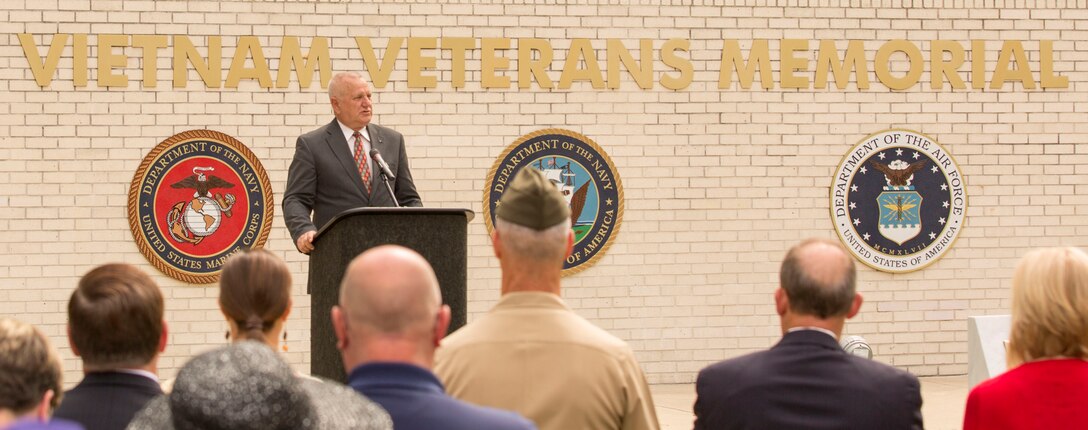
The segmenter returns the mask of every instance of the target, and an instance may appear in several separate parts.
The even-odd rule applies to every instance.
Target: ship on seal
[[[545,165],[543,158],[536,161],[534,167],[543,172],[548,179],[554,184],[567,201],[571,211],[571,222],[572,226],[578,224],[578,220],[585,206],[589,182],[584,182],[575,190],[575,175],[571,169],[569,160],[566,164],[560,166],[555,157],[551,157]]]

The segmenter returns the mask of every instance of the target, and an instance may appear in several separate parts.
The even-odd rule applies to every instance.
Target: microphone
[[[374,159],[378,166],[380,170],[382,175],[385,176],[387,180],[391,180],[395,179],[395,178],[388,166],[377,149],[372,149],[369,153],[372,159]]]
[[[394,190],[390,183],[395,179],[394,176],[382,157],[380,153],[376,148],[372,148],[369,153],[371,157],[377,164],[380,170],[383,180],[395,206],[400,207],[399,201],[397,199]],[[379,143],[382,141],[379,137]]]

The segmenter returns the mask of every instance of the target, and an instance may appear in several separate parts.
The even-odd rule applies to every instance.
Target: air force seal
[[[225,134],[207,130],[194,130],[180,133],[161,142],[146,156],[135,174],[129,191],[128,212],[131,231],[141,252],[157,268],[173,278],[190,283],[211,283],[218,280],[220,268],[229,256],[241,249],[262,247],[270,231],[273,214],[273,197],[269,180],[260,162],[245,145]]]
[[[483,205],[488,233],[493,232],[495,209],[509,181],[523,168],[533,168],[542,171],[567,200],[571,210],[571,218],[575,244],[572,252],[564,264],[563,276],[580,272],[591,266],[603,255],[617,235],[622,218],[624,207],[622,184],[612,160],[596,143],[581,134],[561,129],[544,129],[523,136],[507,147],[493,165],[487,177]]]
[[[836,169],[830,192],[832,221],[842,242],[860,261],[878,270],[895,273],[918,270],[936,261],[948,250],[963,229],[967,199],[961,171],[949,153],[934,140],[922,134],[907,130],[887,130],[867,137],[854,146]]]

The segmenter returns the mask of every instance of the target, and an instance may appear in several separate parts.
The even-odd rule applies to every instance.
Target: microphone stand
[[[392,187],[390,184],[390,179],[380,167],[379,169],[382,180],[390,194],[390,195],[394,202],[396,207],[401,207],[396,197]]]
[[[390,182],[393,178],[392,173],[376,148],[371,148],[370,153],[369,151],[371,157],[378,166],[382,179],[393,200],[396,207],[401,207],[395,195],[393,188],[390,184]],[[378,143],[380,144],[383,142],[379,136]],[[389,172],[387,176],[387,172]]]

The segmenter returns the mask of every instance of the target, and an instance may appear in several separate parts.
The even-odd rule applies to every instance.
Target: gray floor
[[[962,427],[963,413],[968,392],[966,376],[920,377],[923,402],[923,419],[927,430],[956,430]],[[651,387],[662,430],[692,429],[693,423],[692,406],[694,402],[694,384],[674,384],[670,385],[655,385]]]

